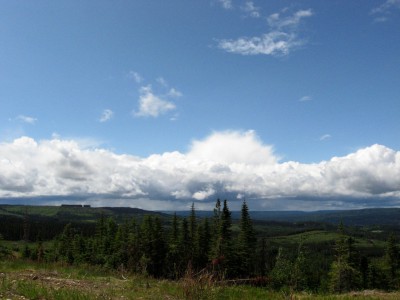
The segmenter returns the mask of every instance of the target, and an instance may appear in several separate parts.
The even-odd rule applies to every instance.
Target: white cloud
[[[146,87],[141,87],[140,91],[139,104],[139,110],[133,114],[140,117],[157,117],[168,112],[176,109],[176,105],[172,102],[161,98],[161,96],[156,95],[152,90],[151,86],[144,86]]]
[[[37,118],[32,117],[30,116],[20,115],[15,118],[19,121],[23,122],[24,123],[31,124],[35,124],[37,122]]]
[[[112,110],[108,109],[104,109],[100,118],[99,117],[99,122],[104,122],[108,121],[113,117],[114,113]]]
[[[273,153],[273,147],[267,145],[263,145],[254,131],[239,132],[237,131],[224,131],[222,132],[215,132],[204,140],[200,141],[193,141],[189,152],[188,157],[194,160],[199,160],[224,164],[228,165],[233,164],[238,164],[253,165],[264,164],[269,165],[277,162],[277,158]]]
[[[95,205],[127,205],[155,209],[186,207],[192,201],[202,201],[204,205],[222,195],[232,201],[241,198],[251,199],[251,205],[255,210],[266,206],[270,209],[286,207],[288,200],[294,205],[323,208],[338,205],[358,206],[358,199],[363,199],[364,205],[377,206],[400,201],[400,153],[381,145],[374,145],[361,149],[344,157],[334,157],[330,160],[312,164],[304,164],[292,161],[281,163],[272,146],[262,143],[254,131],[225,131],[213,133],[205,139],[193,141],[188,153],[172,152],[156,154],[143,158],[130,155],[120,155],[104,149],[89,149],[81,147],[76,141],[55,139],[36,141],[28,137],[19,138],[10,143],[0,143],[0,198],[25,197],[31,198],[49,196],[64,199],[75,197]]]
[[[382,14],[387,15],[391,13],[394,10],[400,9],[400,0],[388,0],[382,4],[381,5],[376,7],[371,10],[371,14]],[[382,18],[381,16],[377,18]],[[383,18],[385,18],[386,20],[386,17],[383,17]]]
[[[298,100],[301,102],[305,102],[313,100],[312,99],[312,97],[308,95],[306,95],[302,97]]]
[[[285,55],[289,54],[290,50],[302,44],[302,42],[298,41],[293,34],[289,34],[282,32],[271,32],[259,37],[244,37],[234,40],[221,40],[219,43],[219,47],[227,52],[245,55],[256,55],[260,54],[269,55]]]
[[[218,0],[218,1],[224,9],[232,9],[233,7],[233,5],[232,0]]]
[[[168,83],[167,82],[163,77],[160,77],[156,79],[157,82],[164,87],[168,87]]]
[[[132,79],[137,83],[142,83],[143,79],[141,75],[137,72],[133,71],[129,71],[128,76],[128,77]]]
[[[182,97],[182,93],[174,88],[171,88],[168,93],[168,96],[175,98],[177,98]]]
[[[321,142],[322,141],[327,140],[331,138],[331,135],[329,134],[325,134],[323,135],[319,138]]]
[[[220,40],[218,44],[219,48],[231,53],[246,55],[259,55],[259,54],[276,56],[287,55],[293,50],[304,44],[306,42],[300,38],[297,32],[298,27],[302,19],[313,15],[313,11],[309,10],[300,10],[296,12],[291,16],[283,17],[280,13],[276,13],[269,16],[267,20],[270,28],[269,32],[260,36],[250,37],[243,37],[236,39],[226,39]]]
[[[297,27],[302,19],[305,18],[310,17],[314,14],[313,13],[311,9],[307,9],[309,10],[300,10],[294,13],[293,15],[284,17],[281,13],[275,13],[270,15],[267,19],[268,23],[272,28],[281,29],[291,27]]]
[[[193,194],[192,197],[193,198],[196,200],[203,200],[208,198],[214,195],[215,194],[215,190],[211,187],[209,187],[204,190],[198,191]]]
[[[243,11],[247,13],[250,17],[257,18],[261,17],[260,8],[255,6],[253,1],[246,1],[243,7],[242,8]]]

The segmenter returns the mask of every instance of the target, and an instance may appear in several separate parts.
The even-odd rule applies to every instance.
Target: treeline
[[[248,278],[254,276],[257,272],[262,273],[266,272],[255,266],[264,266],[256,258],[261,256],[256,253],[257,240],[245,201],[242,206],[241,217],[239,225],[239,233],[234,235],[232,231],[231,213],[226,200],[222,202],[217,200],[213,217],[198,220],[193,204],[190,216],[186,218],[178,218],[176,214],[173,216],[171,224],[166,230],[158,216],[146,215],[140,224],[134,219],[122,224],[117,224],[114,219],[101,217],[96,224],[95,235],[88,237],[84,236],[79,230],[67,225],[61,234],[54,241],[53,247],[47,251],[41,259],[56,261],[62,261],[72,264],[88,263],[116,269],[123,269],[156,277],[180,278],[189,267],[196,272],[206,268],[215,273],[222,278]],[[32,250],[32,254],[39,251]]]
[[[63,231],[63,229],[69,222],[56,220],[58,218],[37,217],[26,214],[24,217],[9,215],[1,215],[0,220],[0,234],[6,240],[18,241],[23,239],[29,241],[37,241],[38,239],[49,240],[53,239]],[[94,233],[94,225],[90,223],[77,222],[72,225],[78,228],[84,235],[90,235]]]
[[[69,224],[65,226],[62,233],[54,239],[51,248],[45,250],[40,239],[35,249],[26,247],[22,254],[24,257],[40,261],[62,262],[70,264],[84,264],[97,265],[126,272],[139,273],[159,278],[180,279],[189,269],[194,273],[207,272],[217,280],[229,280],[260,285],[267,285],[275,289],[305,290],[341,292],[362,289],[399,289],[399,252],[394,234],[388,239],[384,257],[370,257],[356,248],[354,238],[346,234],[343,224],[338,227],[338,238],[334,245],[318,246],[300,243],[296,248],[270,248],[267,237],[257,236],[248,209],[247,203],[243,201],[239,223],[233,226],[230,212],[227,201],[216,200],[213,217],[198,219],[193,204],[189,217],[179,219],[175,213],[170,226],[164,226],[158,216],[145,216],[140,223],[134,219],[118,225],[114,219],[102,216],[97,222],[94,235],[88,235]]]

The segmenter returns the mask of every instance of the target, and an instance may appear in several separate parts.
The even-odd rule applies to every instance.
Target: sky
[[[313,210],[400,206],[400,0],[326,1],[170,0],[98,1],[10,1],[0,0],[0,203],[40,204],[83,203],[95,206],[126,206],[160,210],[185,210],[194,202],[197,209],[211,209],[217,198],[227,198],[232,209],[238,209],[245,198],[251,210]]]

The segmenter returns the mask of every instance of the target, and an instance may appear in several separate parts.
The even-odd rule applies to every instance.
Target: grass
[[[39,264],[18,260],[0,262],[0,299],[34,299],[62,300],[73,299],[81,300],[102,299],[147,299],[156,300],[160,299],[178,300],[182,299],[197,300],[215,300],[280,299],[297,299],[301,300],[316,299],[324,300],[351,299],[400,299],[400,293],[387,293],[376,291],[367,291],[357,292],[341,295],[322,295],[302,293],[292,293],[288,291],[276,292],[267,288],[236,285],[217,284],[213,280],[211,275],[206,273],[194,275],[189,273],[181,281],[159,280],[143,276],[127,275],[123,276],[117,272],[112,272],[99,268],[85,266],[77,267],[58,264]]]

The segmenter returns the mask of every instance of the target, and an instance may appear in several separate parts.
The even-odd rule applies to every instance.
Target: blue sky
[[[205,209],[217,196],[254,199],[253,207],[259,209],[302,209],[340,207],[397,206],[400,193],[400,124],[398,117],[400,110],[400,0],[364,1],[252,1],[239,0],[175,1],[70,1],[0,1],[0,168],[0,197],[9,200],[43,197],[78,198],[99,205],[112,200],[116,205],[175,208],[187,207],[193,200]],[[112,181],[116,188],[103,191],[97,183]],[[177,178],[172,184],[165,178],[156,176],[157,171]],[[214,174],[216,169],[229,170],[229,175]],[[100,152],[107,156],[91,162]],[[264,168],[250,173],[255,164]],[[136,173],[132,171],[144,167],[147,171]],[[125,167],[114,167],[115,159]],[[109,173],[99,178],[100,171]]]

